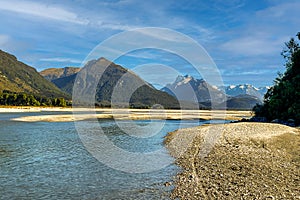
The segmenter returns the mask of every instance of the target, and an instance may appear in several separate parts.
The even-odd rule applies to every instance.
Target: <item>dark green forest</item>
[[[298,41],[292,37],[288,42],[285,43],[285,47],[281,54],[286,61],[285,66],[286,70],[283,74],[279,73],[277,78],[275,79],[274,84],[267,92],[265,95],[264,105],[256,105],[253,109],[256,117],[261,117],[265,118],[269,122],[274,120],[278,121],[287,122],[292,122],[296,125],[300,125],[300,48],[299,44],[300,36],[300,31],[297,35]]]
[[[22,93],[17,93],[6,91],[2,91],[4,92],[0,93],[0,105],[11,106],[57,106],[62,107],[69,106],[71,102],[67,102],[64,98],[55,98],[41,97],[30,94]]]

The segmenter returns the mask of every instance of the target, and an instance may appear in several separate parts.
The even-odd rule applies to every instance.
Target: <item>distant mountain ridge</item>
[[[265,94],[269,88],[268,86],[262,87],[257,88],[250,84],[240,84],[238,85],[234,85],[219,87],[219,89],[223,89],[227,95],[231,96],[246,95],[246,94],[249,95],[257,97],[261,100],[263,100]]]
[[[183,76],[178,76],[174,82],[170,84],[168,84],[160,90],[166,92],[172,95],[177,97],[180,100],[190,101],[197,102],[205,102],[213,100],[216,103],[221,103],[226,96],[224,93],[217,88],[208,84],[205,80],[201,79],[196,79],[191,76],[187,75]]]
[[[219,87],[208,84],[205,80],[201,79],[196,79],[188,75],[183,76],[178,76],[174,82],[165,86],[161,90],[166,92],[172,95],[177,97],[181,101],[199,102],[199,107],[210,108],[213,104],[215,108],[240,109],[244,109],[248,110],[253,108],[257,104],[261,104],[263,97],[263,92],[266,92],[267,87],[259,89],[256,88],[251,85],[247,84],[235,86]]]
[[[40,73],[43,77],[50,81],[52,81],[52,80],[65,77],[75,74],[80,71],[80,68],[76,67],[65,67],[63,68],[49,68],[42,71]]]
[[[48,97],[59,97],[70,98],[70,96],[63,92],[52,83],[43,78],[36,70],[36,69],[25,64],[17,60],[18,59],[14,56],[1,50],[0,51],[0,92],[3,92],[4,90],[12,92],[33,94],[36,95]]]
[[[95,98],[99,105],[104,106],[110,106],[112,96],[114,91],[118,90],[120,94],[117,98],[121,98],[120,103],[126,104],[127,100],[131,107],[150,107],[156,104],[160,104],[166,108],[179,108],[179,102],[172,96],[165,92],[157,90],[150,84],[146,82],[129,70],[108,60],[104,58],[98,58],[100,59],[90,61],[78,72],[71,75],[58,78],[52,80],[53,83],[62,90],[66,92],[71,95],[72,94],[75,81],[76,79],[83,86],[86,91],[92,91],[96,82],[97,84]],[[129,100],[122,99],[123,95],[125,97],[131,88],[137,87],[135,86],[139,86],[132,94]],[[52,76],[50,73],[48,76]]]
[[[252,110],[253,107],[257,104],[262,104],[262,102],[258,97],[251,95],[246,94],[242,94],[232,97],[228,97],[226,101],[226,108],[230,110],[242,109],[243,110]],[[218,106],[222,107],[223,105],[221,104]]]

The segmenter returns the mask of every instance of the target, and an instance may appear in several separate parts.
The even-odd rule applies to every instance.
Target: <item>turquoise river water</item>
[[[173,186],[165,187],[164,183],[172,180],[179,170],[177,166],[172,164],[160,170],[152,172],[139,174],[122,172],[111,168],[100,162],[89,153],[81,141],[73,122],[16,122],[9,119],[30,115],[59,114],[65,114],[67,113],[43,112],[38,113],[0,113],[0,199],[168,199]],[[137,152],[144,151],[153,151],[159,148],[164,148],[163,143],[164,137],[168,132],[173,131],[179,128],[196,126],[207,122],[195,120],[180,121],[176,120],[166,121],[163,128],[159,133],[147,138],[134,138],[120,130],[113,120],[99,120],[98,122],[92,121],[84,121],[86,128],[92,127],[93,123],[98,123],[105,131],[110,140],[122,148]],[[141,126],[147,125],[150,121],[140,120],[135,122],[135,124]],[[131,123],[124,120],[122,123]]]

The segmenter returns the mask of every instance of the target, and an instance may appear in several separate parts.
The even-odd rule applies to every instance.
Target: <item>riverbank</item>
[[[71,113],[41,115],[41,114],[34,116],[26,116],[19,118],[12,119],[16,121],[34,122],[38,121],[57,122],[78,121],[83,120],[96,119],[109,119],[111,118],[123,120],[153,120],[157,119],[162,120],[162,119],[173,120],[191,120],[195,119],[204,120],[239,120],[243,118],[251,118],[251,111],[235,111],[213,110],[214,111],[206,110],[180,110],[146,109],[121,109],[99,108],[91,109],[93,108],[71,108],[49,107],[0,107],[0,113],[25,112],[69,112]]]
[[[70,107],[44,107],[26,106],[1,106],[0,109],[0,113],[9,113],[28,112],[61,112],[59,111],[66,112],[71,112],[73,109]]]
[[[171,133],[166,138],[166,145],[170,152],[176,159],[176,164],[182,168],[182,172],[177,175],[174,181],[175,188],[171,196],[172,199],[280,199],[300,199],[300,134],[299,129],[289,127],[277,124],[257,123],[234,123],[232,124],[203,126],[179,130]],[[191,141],[186,151],[182,150],[182,142]],[[203,151],[207,146],[212,148],[208,151]],[[213,137],[206,137],[209,133]]]

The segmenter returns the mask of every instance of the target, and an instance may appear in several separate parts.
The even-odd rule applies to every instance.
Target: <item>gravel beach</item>
[[[174,179],[174,189],[171,196],[172,199],[300,199],[300,130],[282,125],[265,123],[232,123],[223,125],[210,125],[178,130],[168,134],[165,140],[166,145],[172,156],[176,157],[176,164],[180,166],[182,170]]]

